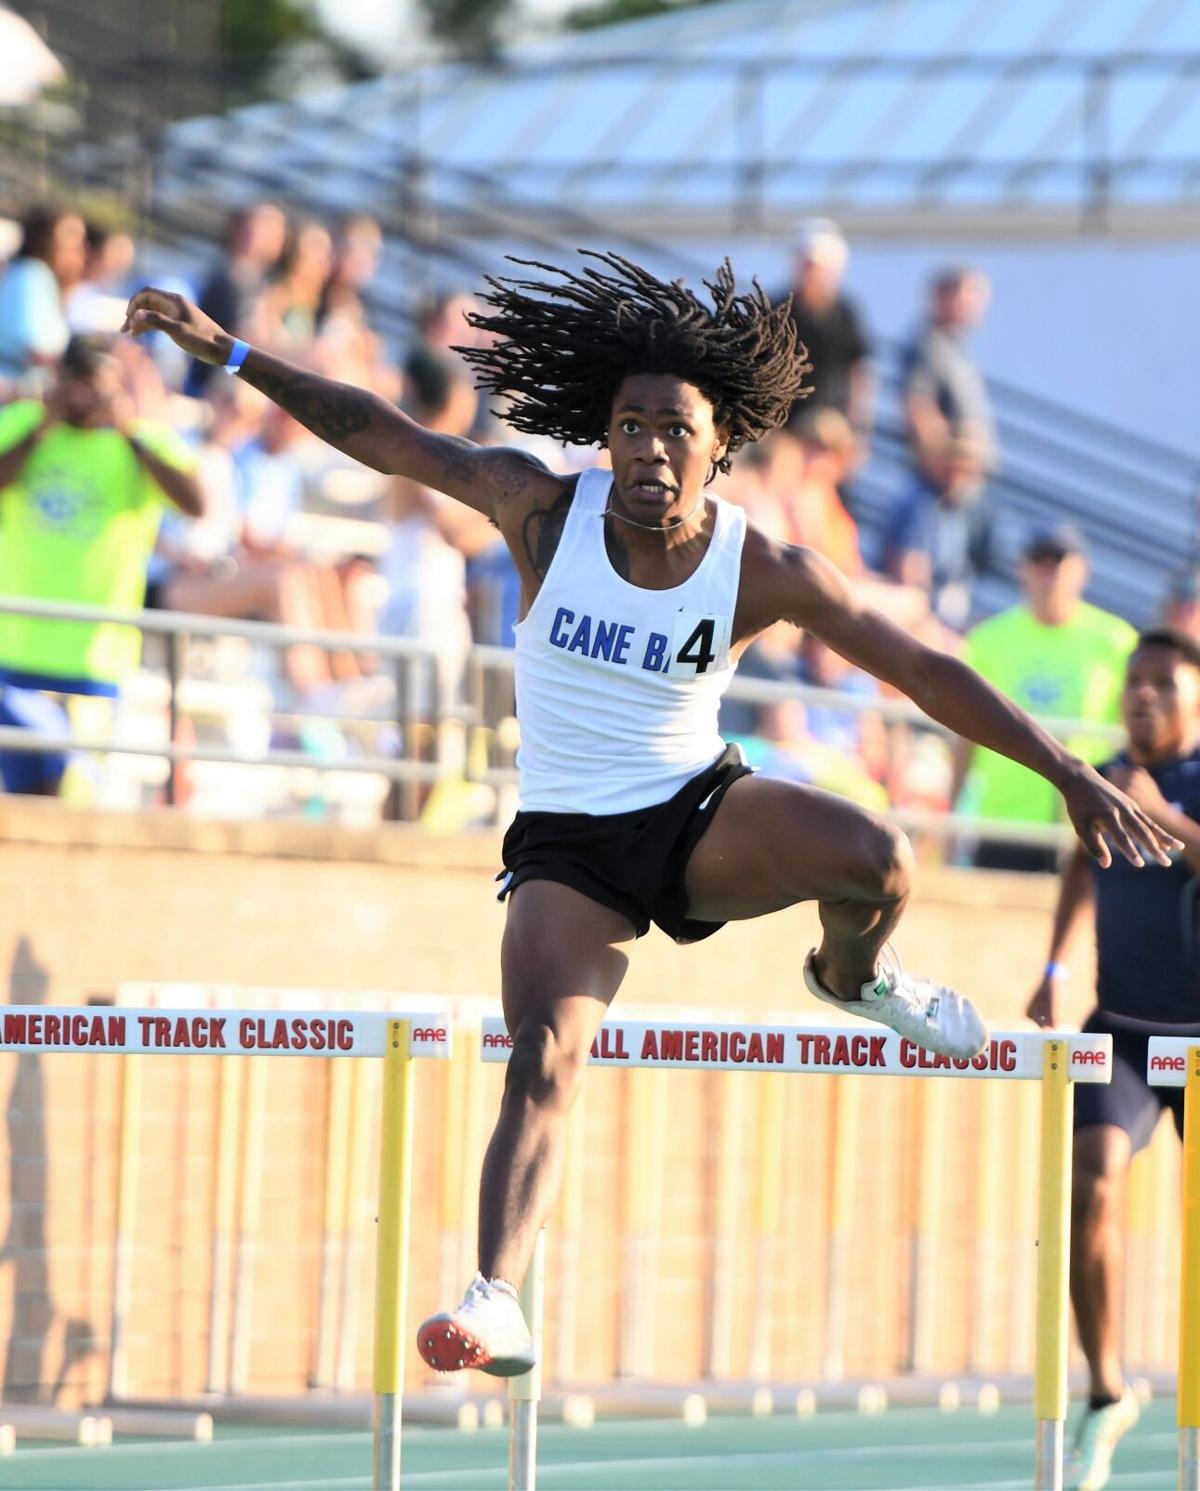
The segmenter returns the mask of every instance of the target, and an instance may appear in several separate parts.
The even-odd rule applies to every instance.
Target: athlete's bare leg
[[[537,1232],[558,1193],[564,1154],[567,1116],[580,1087],[590,1048],[627,968],[628,960],[616,945],[634,938],[634,928],[624,916],[559,883],[527,880],[511,894],[502,951],[503,1007],[513,1043],[499,1118],[484,1160],[480,1194],[479,1269],[485,1278],[521,1283]]]
[[[1088,1126],[1074,1135],[1070,1285],[1080,1345],[1088,1362],[1091,1397],[1119,1399],[1123,1389],[1119,1326],[1123,1257],[1120,1221],[1124,1183],[1132,1155],[1129,1135],[1115,1124]]]
[[[802,901],[816,900],[824,933],[815,963],[823,987],[842,998],[858,998],[861,985],[875,976],[877,955],[899,920],[910,894],[912,857],[906,836],[887,821],[846,800],[815,788],[753,776],[738,779],[723,796],[713,822],[689,858],[686,875],[690,917],[719,921],[753,918]]]

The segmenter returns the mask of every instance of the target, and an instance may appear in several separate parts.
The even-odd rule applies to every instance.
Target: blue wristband
[[[223,365],[224,372],[231,376],[235,375],[242,367],[250,350],[249,344],[242,340],[234,338],[228,357]]]
[[[1045,972],[1045,976],[1050,978],[1065,977],[1068,972],[1068,968],[1066,964],[1058,961],[1051,961],[1046,965]]]

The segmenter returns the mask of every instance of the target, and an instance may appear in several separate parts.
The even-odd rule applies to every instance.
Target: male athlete
[[[712,935],[724,923],[816,899],[824,936],[803,967],[810,993],[940,1052],[964,1057],[983,1048],[987,1031],[974,1008],[954,992],[880,960],[909,895],[913,859],[905,836],[887,821],[815,788],[757,778],[717,734],[717,704],[750,640],[780,618],[812,631],[842,656],[907,693],[935,719],[1053,780],[1087,849],[1108,865],[1108,840],[1138,865],[1144,851],[1165,863],[1174,842],[1138,808],[957,660],[930,649],[857,599],[844,577],[817,553],[772,541],[706,488],[736,450],[785,422],[808,370],[786,304],[774,309],[761,289],[738,295],[727,262],[708,286],[711,303],[614,255],[591,254],[581,273],[534,265],[550,278],[491,280],[486,310],[469,318],[490,343],[466,352],[514,427],[569,443],[608,447],[612,467],[562,477],[520,451],[483,448],[425,430],[375,395],[318,377],[234,339],[181,297],[144,289],[130,300],[127,327],[134,335],[160,329],[194,357],[232,369],[332,445],[381,472],[402,474],[489,515],[509,545],[523,585],[523,611],[515,647],[521,808],[503,843],[508,913],[501,954],[503,1007],[513,1043],[499,1119],[485,1158],[481,1187],[479,1272],[459,1310],[424,1323],[417,1338],[424,1360],[441,1371],[473,1365],[503,1376],[528,1370],[534,1351],[514,1290],[559,1184],[566,1122],[591,1045],[628,964],[621,947],[656,924],[681,943]]]
[[[1090,1397],[1075,1440],[1070,1485],[1094,1491],[1106,1484],[1114,1445],[1138,1419],[1137,1403],[1123,1379],[1119,1345],[1119,1306],[1122,1278],[1122,1193],[1132,1154],[1148,1144],[1164,1108],[1169,1108],[1182,1135],[1184,1089],[1152,1087],[1146,1081],[1148,1036],[1156,1026],[1164,1035],[1200,1027],[1200,986],[1196,938],[1200,863],[1200,644],[1181,631],[1165,628],[1142,633],[1128,661],[1121,704],[1129,748],[1102,770],[1165,831],[1183,842],[1182,855],[1167,868],[1150,867],[1142,875],[1119,863],[1106,875],[1093,875],[1087,856],[1078,850],[1064,869],[1046,969],[1027,1011],[1040,1024],[1053,1026],[1067,943],[1086,910],[1094,905],[1097,955],[1097,1006],[1083,1028],[1113,1034],[1114,1070],[1111,1085],[1080,1085],[1075,1096],[1071,1289],[1080,1343],[1089,1366]]]

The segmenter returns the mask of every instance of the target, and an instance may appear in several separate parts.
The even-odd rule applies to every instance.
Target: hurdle
[[[1035,1391],[1035,1491],[1062,1491],[1064,1432],[1067,1409],[1069,1239],[1073,1094],[1075,1082],[1108,1083],[1112,1072],[1112,1036],[1032,1031],[994,1032],[985,1050],[969,1061],[938,1056],[891,1032],[866,1032],[842,1025],[765,1024],[682,1016],[673,1020],[606,1020],[592,1047],[588,1065],[621,1068],[795,1074],[1041,1081]],[[534,1491],[537,1382],[519,1378],[520,1389],[510,1388],[510,1491]],[[501,1018],[485,1018],[479,1048],[484,1062],[507,1062],[513,1044]],[[531,1329],[540,1338],[543,1283],[541,1234],[523,1297],[534,1307]],[[1200,1179],[1195,1194],[1200,1210]]]
[[[373,1491],[399,1491],[412,1175],[415,1058],[449,1059],[451,1030],[445,1008],[386,1011],[209,1007],[47,1006],[0,1006],[0,1053],[43,1055],[112,1055],[124,1058],[126,1079],[144,1056],[373,1058],[383,1060],[383,1111],[381,1132],[375,1309]],[[119,1221],[115,1283],[127,1290],[131,1273],[130,1235]],[[136,1079],[122,1083],[126,1143],[136,1110]],[[127,1223],[133,1181],[126,1175],[123,1219]],[[124,1341],[113,1340],[113,1349],[124,1351]]]
[[[1200,1491],[1200,1037],[1151,1037],[1148,1042],[1147,1079],[1151,1085],[1184,1087],[1184,1116],[1177,1419],[1178,1429],[1178,1491]]]

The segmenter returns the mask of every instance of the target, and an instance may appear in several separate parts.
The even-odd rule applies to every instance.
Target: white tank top
[[[604,517],[612,476],[608,470],[592,469],[580,475],[555,556],[528,615],[516,625],[516,709],[520,726],[519,805],[522,810],[598,814],[625,812],[663,802],[714,761],[725,747],[717,728],[719,702],[733,675],[730,646],[746,520],[744,511],[717,498],[715,528],[699,567],[685,583],[667,590],[644,589],[627,582],[614,570],[605,546]]]

